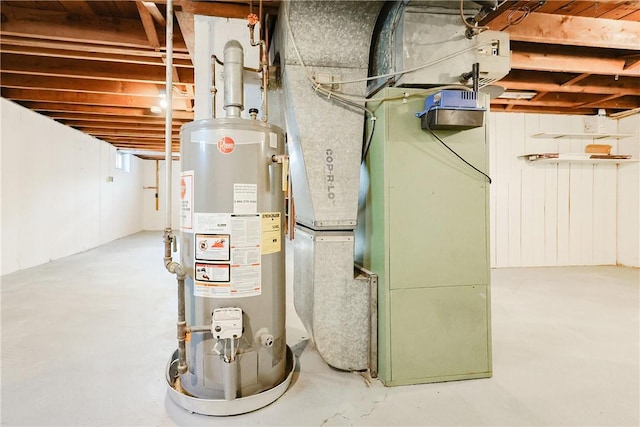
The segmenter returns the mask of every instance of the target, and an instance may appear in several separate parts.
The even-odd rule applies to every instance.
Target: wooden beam
[[[102,137],[112,137],[125,138],[134,137],[142,139],[160,139],[164,138],[164,130],[133,130],[129,129],[109,130],[98,128],[79,127],[78,130],[94,135],[98,135]],[[179,137],[179,131],[172,132],[172,137]]]
[[[623,68],[625,70],[637,67],[640,63],[640,54],[636,55],[632,55],[624,57],[625,62]]]
[[[613,20],[617,20],[622,19],[635,12],[638,7],[637,0],[631,1],[616,1],[616,7],[604,13],[599,16],[601,18]]]
[[[76,128],[81,128],[105,130],[147,131],[164,132],[164,124],[160,123],[150,124],[139,117],[137,122],[125,122],[120,120],[116,120],[112,118],[111,121],[101,121],[69,120],[63,120],[57,119],[65,124],[65,125]],[[180,128],[180,124],[173,124],[172,127],[173,132],[179,132]]]
[[[9,46],[18,46],[26,48],[32,48],[29,50],[25,49],[25,52],[37,51],[39,49],[46,51],[52,51],[61,50],[72,52],[80,57],[84,57],[83,53],[94,54],[93,59],[99,59],[101,54],[106,58],[111,58],[124,56],[128,56],[134,58],[155,58],[162,59],[166,54],[163,52],[147,48],[131,47],[107,46],[88,43],[73,42],[58,40],[47,40],[17,37],[13,36],[0,35],[0,47],[5,48]],[[173,55],[174,60],[184,60],[177,63],[183,64],[191,63],[191,58],[188,53],[180,52],[174,52]],[[157,59],[152,63],[159,63]]]
[[[156,31],[153,17],[147,8],[140,0],[135,2],[148,40],[151,47],[155,48],[159,48],[160,44],[157,31]]]
[[[149,12],[154,19],[160,26],[164,27],[166,26],[166,22],[164,17],[160,11],[155,3],[151,1],[141,1],[144,6]]]
[[[563,83],[562,86],[570,86],[574,84],[583,80],[591,75],[590,73],[583,73]]]
[[[509,104],[501,105],[503,104],[495,104],[492,102],[490,109],[491,112],[535,113],[548,114],[586,115],[593,115],[597,113],[597,109],[581,108],[582,109],[570,108],[547,107],[543,106],[517,105]]]
[[[3,19],[0,34],[17,36],[71,41],[78,40],[92,41],[92,43],[125,46],[143,47],[148,46],[148,40],[138,20],[100,17],[93,18],[75,19],[67,12],[54,12],[46,10],[35,10],[2,5],[2,12]]]
[[[0,81],[0,86],[9,88],[24,89],[39,89],[62,90],[77,92],[82,92],[139,96],[159,96],[159,84],[130,82],[115,80],[97,80],[78,78],[71,78],[51,76],[46,76],[22,74],[10,74],[2,73]]]
[[[534,97],[530,99],[530,102],[534,102],[539,100],[548,94],[548,92],[540,91]]]
[[[624,76],[618,76],[592,75],[572,85],[567,85],[563,83],[569,80],[569,74],[561,73],[542,72],[512,69],[508,75],[496,83],[508,89],[553,92],[606,94],[620,93],[627,95],[640,95],[640,86],[636,78]]]
[[[76,59],[35,57],[27,55],[1,54],[0,59],[2,66],[2,72],[13,73],[98,79],[117,80],[161,84],[165,84],[165,66],[156,66],[136,64],[121,64],[114,67],[112,62],[86,61]],[[181,83],[194,84],[194,74],[192,69],[179,69]]]
[[[630,97],[623,97],[612,100],[591,100],[582,104],[581,104],[579,99],[550,99],[548,95],[546,100],[533,101],[523,100],[503,99],[497,98],[491,101],[492,104],[499,105],[499,104],[506,105],[510,104],[519,105],[523,105],[540,106],[560,108],[577,108],[576,105],[582,105],[586,107],[591,106],[598,108],[606,108],[629,109],[636,108],[638,104],[637,100],[627,99]]]
[[[89,113],[59,112],[53,112],[47,114],[50,118],[68,123],[74,123],[79,125],[81,123],[93,123],[97,126],[103,126],[108,127],[112,126],[117,127],[121,125],[150,126],[164,126],[165,120],[157,116],[153,117],[143,116],[127,116],[105,115]],[[172,126],[180,127],[190,120],[184,119],[179,120],[172,120]]]
[[[245,4],[237,3],[233,3],[210,1],[203,1],[181,0],[182,11],[193,14],[201,15],[214,16],[226,18],[233,18],[246,19],[250,11],[249,0]],[[268,13],[273,15],[277,14],[278,8],[274,2],[263,2],[263,13],[266,14]],[[254,1],[254,13],[257,13],[257,1]]]
[[[137,96],[114,94],[100,94],[81,92],[70,92],[46,90],[28,89],[20,89],[2,88],[2,95],[4,97],[12,100],[80,104],[103,106],[127,107],[150,108],[158,105],[159,101],[158,96]],[[173,99],[174,110],[186,110],[185,100],[178,98]]]
[[[68,0],[57,0],[64,8],[66,10],[72,14],[81,17],[95,17],[95,14],[86,1]]]
[[[105,116],[128,116],[132,117],[139,116],[143,116],[157,119],[164,117],[164,115],[151,113],[148,108],[126,107],[110,107],[91,105],[69,104],[35,101],[21,101],[20,104],[29,109],[46,114],[48,112],[54,112],[67,113],[69,112],[81,114],[97,114]],[[172,119],[189,120],[193,120],[194,115],[193,112],[179,111],[174,110],[172,113]]]
[[[640,22],[605,19],[599,19],[576,16],[566,16],[532,12],[521,24],[509,26],[508,21],[509,11],[505,11],[488,25],[491,29],[504,30],[510,34],[511,40],[541,43],[595,47],[602,48],[613,48],[629,50],[640,50]]]
[[[193,63],[195,56],[195,40],[194,15],[190,13],[184,12],[176,12],[177,21],[183,35],[185,43],[187,47],[190,57]]]
[[[602,105],[606,102],[615,99],[619,98],[623,95],[618,94],[614,94],[612,95],[608,95],[601,98],[596,101],[585,103],[579,104],[575,106],[576,108],[587,107],[596,107],[600,105]]]
[[[125,63],[147,65],[164,65],[163,59],[164,55],[153,56],[136,56],[132,55],[92,52],[79,52],[74,50],[60,49],[53,49],[34,47],[19,46],[0,44],[0,53],[8,53],[37,56],[86,60],[90,60]],[[192,68],[193,65],[190,59],[183,59],[177,58],[174,62],[174,67],[181,67]]]
[[[612,75],[640,77],[640,69],[624,69],[624,59],[620,58],[609,58],[583,57],[575,55],[548,53],[549,54],[531,52],[513,51],[511,57],[511,69],[536,70],[558,72],[599,74],[604,75]]]
[[[111,137],[105,137],[104,140],[121,147],[140,148],[147,146],[154,145],[159,145],[164,147],[164,138],[145,138],[127,137],[123,138]],[[178,139],[172,139],[172,145],[175,151],[179,151],[180,143]]]
[[[123,47],[94,44],[90,43],[55,40],[49,40],[0,35],[0,45],[5,46],[19,46],[42,49],[59,50],[63,50],[71,52],[81,52],[99,54],[105,54],[107,58],[111,55],[116,56],[123,56],[155,58],[161,58],[167,55],[163,52],[147,48],[133,47]],[[174,60],[183,60],[190,61],[191,57],[187,52],[174,51]]]

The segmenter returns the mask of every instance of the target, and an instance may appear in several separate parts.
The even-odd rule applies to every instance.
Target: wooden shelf
[[[595,139],[617,138],[615,139],[625,138],[633,136],[632,134],[622,134],[604,133],[606,134],[598,133],[555,133],[543,132],[541,133],[534,134],[530,137],[535,138],[543,138],[560,139],[567,138],[586,139],[590,139],[597,140]]]
[[[621,164],[628,163],[638,163],[640,160],[631,158],[629,159],[594,159],[587,156],[589,155],[570,153],[562,153],[563,157],[554,158],[534,157],[538,154],[530,154],[518,156],[520,158],[527,160],[528,162],[543,163],[589,163],[593,164],[598,163]]]
[[[632,159],[563,159],[555,158],[557,159],[550,158],[552,159],[546,159],[530,160],[530,162],[541,163],[589,163],[593,164],[598,163],[618,164],[629,163],[636,163],[640,162],[640,160]]]

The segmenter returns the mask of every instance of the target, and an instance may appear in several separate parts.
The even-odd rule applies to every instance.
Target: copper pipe
[[[212,78],[212,85],[211,89],[212,97],[212,116],[215,120],[217,114],[216,113],[216,97],[217,93],[216,82],[216,62],[218,62],[217,56],[213,55],[212,56],[211,60]]]

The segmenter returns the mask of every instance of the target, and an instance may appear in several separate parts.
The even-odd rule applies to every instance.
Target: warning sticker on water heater
[[[196,234],[195,237],[196,242],[195,255],[196,260],[215,261],[230,261],[230,236],[227,234]]]
[[[195,256],[194,265],[195,278],[194,295],[202,297],[217,298],[250,297],[261,294],[261,214],[197,213],[194,216],[195,245],[194,252]]]
[[[184,171],[181,173],[180,186],[180,230],[187,232],[193,232],[193,191],[194,171]]]

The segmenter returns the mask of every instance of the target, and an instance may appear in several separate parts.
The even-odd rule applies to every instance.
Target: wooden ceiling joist
[[[127,62],[128,57],[159,58],[166,56],[166,52],[152,49],[135,47],[125,47],[94,44],[89,42],[79,41],[69,42],[71,41],[48,40],[2,35],[0,30],[0,43],[4,49],[5,46],[19,46],[37,49],[56,51],[56,50],[72,52],[79,57],[84,58],[84,54],[95,54],[93,55],[87,55],[89,59],[99,59],[101,54],[105,55],[106,60],[112,60],[114,57],[121,58],[118,62]],[[186,65],[190,58],[189,54],[185,52],[174,51],[174,60],[184,60],[178,62]],[[190,67],[193,67],[192,62]]]
[[[7,88],[28,89],[33,89],[33,88],[64,91],[127,95],[136,96],[158,96],[161,89],[164,90],[163,86],[157,84],[133,82],[114,80],[96,80],[81,78],[72,78],[53,76],[8,74],[2,74],[2,86]]]
[[[113,122],[90,121],[76,120],[59,120],[68,126],[76,128],[111,130],[124,130],[131,131],[135,130],[144,131],[164,131],[164,124],[160,123],[156,124],[142,123],[134,123],[118,121],[117,123]],[[177,133],[180,129],[180,124],[172,125],[172,131]]]
[[[640,68],[624,69],[625,60],[621,58],[609,58],[585,57],[576,55],[551,53],[517,52],[513,51],[511,58],[511,66],[513,69],[536,70],[542,70],[553,72],[559,72],[597,74],[640,77]]]
[[[543,107],[570,108],[590,107],[608,109],[606,108],[617,109],[630,109],[637,105],[638,100],[629,99],[626,97],[605,98],[593,100],[587,103],[582,104],[576,99],[549,99],[550,94],[546,94],[545,98],[537,101],[525,100],[502,99],[498,98],[491,101],[492,105],[517,105]]]
[[[579,82],[592,75],[591,73],[583,73],[579,75],[570,79],[562,84],[561,86],[570,86],[575,84]]]
[[[116,66],[109,62],[91,61],[85,61],[76,59],[54,58],[48,58],[26,55],[19,55],[6,53],[0,55],[3,73],[11,73],[82,78],[116,80],[135,82],[141,82],[161,84],[165,84],[165,67],[148,65],[123,63]],[[194,84],[194,73],[192,69],[182,69],[178,70],[181,83]]]
[[[26,107],[32,110],[44,113],[59,112],[63,113],[72,112],[83,114],[100,114],[104,116],[119,116],[142,117],[147,117],[156,119],[164,117],[164,115],[151,113],[148,108],[139,108],[133,107],[127,108],[121,107],[105,106],[70,104],[66,104],[53,102],[33,101],[19,102]],[[174,110],[171,117],[175,120],[181,119],[188,120],[193,120],[193,112],[179,111]]]
[[[26,55],[60,58],[101,61],[108,62],[138,64],[147,65],[164,66],[163,54],[155,57],[149,56],[124,55],[120,54],[93,52],[78,52],[73,50],[63,49],[54,49],[37,47],[17,46],[2,44],[0,48],[0,53],[8,53]],[[188,59],[177,58],[174,62],[174,67],[193,68],[192,62]]]
[[[35,101],[55,103],[63,103],[87,105],[118,107],[127,107],[150,108],[159,104],[159,100],[157,96],[137,96],[114,94],[102,94],[82,92],[73,92],[30,89],[22,89],[2,88],[2,97],[20,101]],[[173,98],[173,105],[175,110],[186,110],[186,100],[182,98]]]
[[[164,49],[166,0],[68,0],[44,1],[0,0],[2,17],[0,32],[0,84],[3,96],[24,106],[122,148],[164,151],[164,116],[150,112],[150,106],[159,105],[158,95],[165,85],[165,65],[166,53]],[[493,29],[504,29],[511,34],[511,72],[497,84],[510,91],[528,91],[537,93],[531,101],[494,99],[490,107],[494,111],[582,114],[595,114],[599,108],[606,108],[608,113],[638,109],[640,103],[640,2],[633,0],[506,0],[479,25],[487,24]],[[193,63],[188,48],[194,49],[194,14],[246,20],[251,0],[173,0],[176,22],[174,26],[174,101],[172,136],[174,152],[179,150],[178,134],[180,126],[193,119],[194,79]],[[280,4],[279,0],[262,1],[263,13],[275,17]],[[253,12],[258,13],[259,1],[253,0]]]
[[[157,117],[150,117],[108,116],[106,117],[101,115],[95,114],[61,113],[50,113],[49,117],[56,120],[61,121],[70,126],[83,126],[111,128],[117,129],[123,127],[138,127],[142,128],[154,126],[159,126],[164,128],[165,124],[164,119]],[[172,120],[172,127],[179,128],[189,120]]]
[[[143,2],[139,0],[135,2],[148,40],[151,47],[156,48],[160,48],[160,43],[158,33],[155,28],[154,19],[147,7],[143,3]]]
[[[7,6],[3,6],[2,11],[3,18],[1,34],[6,35],[53,40],[71,41],[78,40],[87,40],[97,44],[136,47],[148,47],[149,43],[143,27],[139,20],[122,18],[86,17],[79,19],[66,12],[40,11],[34,11],[30,9]],[[178,48],[185,48],[184,43],[178,39],[173,41]],[[164,37],[158,42],[164,45]]]
[[[575,83],[568,85],[564,82],[569,82],[574,78],[572,74],[566,73],[554,73],[513,69],[505,78],[501,79],[498,84],[508,89],[554,92],[581,93],[603,94],[610,93],[620,93],[628,95],[640,95],[640,86],[636,78],[625,76],[591,75]]]
[[[207,1],[179,0],[179,4],[184,12],[200,15],[223,17],[224,18],[232,18],[245,19],[249,13],[250,9],[249,4],[249,0],[245,2]],[[263,4],[263,15],[268,13],[273,15],[277,13],[277,6],[278,2],[271,2],[265,1]],[[258,13],[258,1],[254,1],[253,13]]]
[[[506,11],[488,24],[492,29],[505,31],[510,34],[511,40],[518,41],[577,46],[583,46],[635,50],[640,50],[640,22],[598,19],[578,16],[566,16],[532,12],[525,19],[528,25],[509,25],[508,19],[510,11]]]

